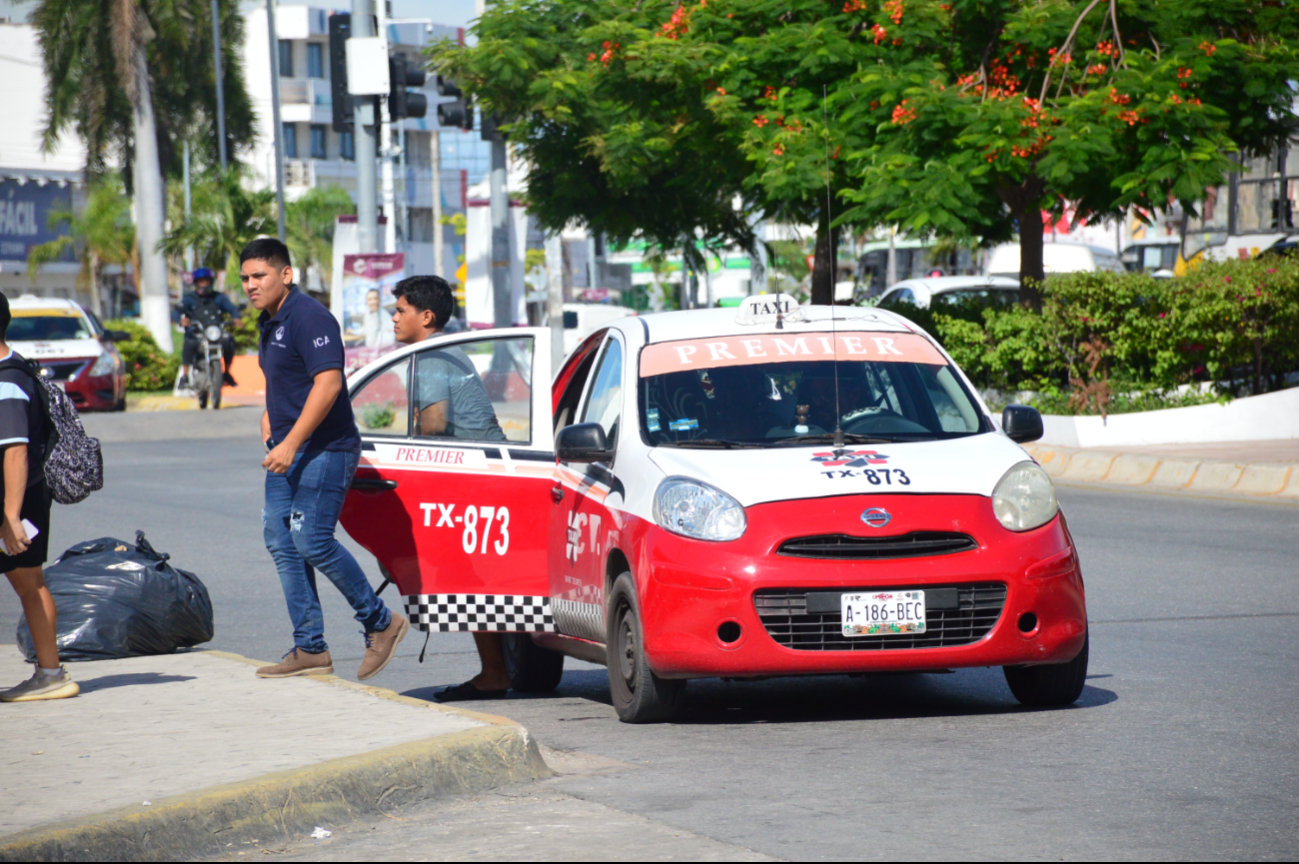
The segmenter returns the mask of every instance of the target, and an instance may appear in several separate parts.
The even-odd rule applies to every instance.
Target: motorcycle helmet
[[[207,279],[215,283],[215,274],[212,269],[205,267],[201,267],[194,270],[192,274],[192,281],[195,283],[202,279]]]

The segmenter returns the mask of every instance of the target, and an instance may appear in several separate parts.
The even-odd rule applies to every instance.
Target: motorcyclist
[[[181,387],[188,387],[191,367],[203,345],[202,325],[191,328],[192,321],[196,318],[205,323],[215,323],[229,316],[236,327],[241,323],[241,314],[239,309],[226,295],[213,290],[215,275],[211,269],[203,267],[194,270],[192,276],[194,290],[183,297],[180,304],[180,323],[186,332],[182,352],[182,370]],[[236,347],[233,335],[223,332],[222,351],[224,366],[223,380],[226,385],[235,386],[236,382],[229,372],[235,353]]]

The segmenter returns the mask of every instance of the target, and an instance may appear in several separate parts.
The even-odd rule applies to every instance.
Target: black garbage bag
[[[193,574],[170,566],[167,555],[156,552],[140,530],[133,545],[113,538],[102,538],[72,547],[44,571],[58,614],[58,644],[61,661],[81,661],[164,654],[212,640],[214,632],[213,609],[206,586]],[[37,661],[26,618],[22,618],[17,631],[19,646],[31,663]]]

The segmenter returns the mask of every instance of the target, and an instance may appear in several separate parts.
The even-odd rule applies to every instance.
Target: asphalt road
[[[362,859],[444,857],[453,823],[481,838],[458,857],[622,857],[608,827],[616,823],[637,857],[919,858],[1294,859],[1299,852],[1299,644],[1291,630],[1299,621],[1299,506],[1065,487],[1059,495],[1081,550],[1093,630],[1090,681],[1079,704],[1066,710],[1026,711],[1014,703],[999,670],[968,670],[946,675],[802,678],[749,683],[691,682],[688,712],[675,724],[634,727],[616,722],[603,668],[570,660],[560,690],[549,696],[482,704],[481,708],[519,720],[545,745],[602,759],[603,771],[577,771],[548,782],[531,808],[553,821],[556,806],[567,815],[568,846],[534,842],[528,814],[500,827],[511,843],[492,847],[492,820],[436,808],[406,813],[401,830],[339,831],[331,849],[289,848],[294,856]],[[51,549],[105,535],[130,539],[136,529],[209,585],[218,617],[214,647],[270,661],[291,647],[278,579],[260,539],[261,473],[255,410],[93,417],[87,425],[105,440],[107,488],[77,507],[56,507]],[[433,634],[424,664],[416,662],[424,639],[412,632],[396,661],[372,682],[419,698],[471,676],[478,668],[467,634]],[[358,628],[336,591],[325,588],[327,634],[339,674],[352,675],[363,651]],[[13,594],[0,590],[0,641],[9,642],[19,613]],[[656,832],[676,843],[695,837],[697,846],[644,846]],[[534,813],[513,800],[488,811]],[[378,585],[373,558],[358,555]]]

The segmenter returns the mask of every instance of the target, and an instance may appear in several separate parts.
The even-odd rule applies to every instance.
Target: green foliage
[[[125,197],[119,174],[109,173],[92,180],[88,187],[86,205],[80,213],[58,208],[50,214],[49,225],[53,229],[66,225],[67,233],[50,242],[33,247],[28,256],[28,273],[33,279],[41,264],[61,259],[69,249],[79,250],[82,268],[77,285],[92,292],[92,306],[97,300],[99,277],[105,265],[124,265],[131,262],[136,233],[131,218],[130,200]]]
[[[1200,404],[1243,393],[1256,394],[1282,388],[1285,374],[1299,369],[1299,258],[1292,256],[1206,264],[1180,279],[1156,280],[1145,274],[1081,273],[1054,275],[1044,285],[1041,312],[1017,306],[989,307],[961,303],[927,310],[903,304],[892,308],[934,335],[979,388],[998,392],[1035,391],[1039,407],[1051,413],[1118,413]]]
[[[388,430],[392,425],[396,416],[394,405],[390,402],[370,403],[364,406],[361,411],[361,422],[364,427],[371,430]]]
[[[276,234],[275,192],[271,190],[251,190],[244,185],[239,171],[231,169],[224,176],[209,172],[192,185],[192,202],[190,218],[177,218],[163,237],[162,248],[168,255],[179,256],[192,249],[198,266],[227,271],[227,284],[237,279],[239,253],[247,243],[260,236]]]
[[[550,229],[576,218],[620,243],[636,235],[665,249],[702,239],[751,247],[750,214],[818,225],[818,251],[828,250],[825,189],[852,205],[835,219],[838,225],[897,225],[912,235],[936,235],[983,243],[1010,239],[1022,222],[1030,245],[1040,241],[1037,212],[1075,206],[1079,218],[1115,215],[1132,206],[1154,211],[1174,198],[1190,209],[1230,171],[1229,152],[1262,150],[1284,140],[1293,118],[1290,82],[1299,77],[1299,19],[1289,4],[1244,0],[1048,0],[716,0],[610,3],[599,0],[503,0],[478,19],[476,47],[438,46],[434,63],[461,81],[486,107],[510,121],[510,137],[530,163],[530,207]]]
[[[105,322],[105,328],[124,331],[130,334],[130,339],[115,344],[125,363],[127,391],[153,391],[169,389],[173,386],[180,363],[178,355],[168,354],[161,350],[147,328],[136,319],[116,319]]]
[[[250,306],[244,312],[239,325],[231,327],[231,332],[235,340],[237,354],[256,354],[258,350],[260,333],[257,326],[258,312]]]
[[[115,160],[124,159],[128,175],[133,152],[134,128],[128,75],[136,46],[143,44],[155,119],[160,160],[165,174],[177,178],[182,172],[181,144],[188,133],[200,159],[210,165],[217,165],[215,73],[210,0],[38,0],[29,18],[38,31],[48,85],[45,96],[48,115],[43,135],[43,146],[53,149],[61,133],[72,128],[87,146],[87,168],[90,175],[104,174]],[[254,115],[244,82],[243,67],[244,20],[237,0],[219,0],[226,129],[230,144],[228,152],[253,143]]]
[[[321,275],[322,280],[328,287],[332,277],[332,243],[338,215],[355,215],[356,207],[349,194],[340,185],[314,187],[298,199],[286,204],[286,227],[287,241],[295,266],[302,268],[314,267]]]

